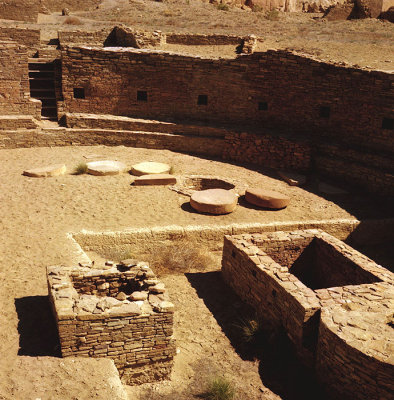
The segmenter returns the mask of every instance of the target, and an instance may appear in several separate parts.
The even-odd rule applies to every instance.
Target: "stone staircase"
[[[42,108],[41,115],[42,119],[57,120],[57,105],[55,83],[55,59],[51,58],[29,58],[29,71],[30,97],[38,99],[42,102]]]

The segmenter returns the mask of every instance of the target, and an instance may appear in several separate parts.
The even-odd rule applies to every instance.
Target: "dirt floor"
[[[97,146],[0,150],[0,225],[2,236],[0,243],[0,355],[0,399],[15,399],[15,382],[19,382],[23,389],[20,393],[27,393],[37,387],[28,374],[23,381],[16,379],[22,375],[21,367],[35,371],[45,395],[37,396],[43,399],[69,399],[67,392],[56,392],[52,382],[58,381],[56,368],[47,368],[43,358],[59,355],[56,332],[48,305],[45,269],[48,265],[75,264],[79,258],[66,236],[67,232],[86,229],[95,231],[170,225],[224,225],[232,223],[331,219],[379,216],[383,211],[367,198],[348,194],[337,196],[334,202],[310,191],[288,186],[283,182],[249,168],[170,152],[120,147]],[[185,399],[201,390],[209,375],[224,374],[235,381],[242,399],[274,398],[276,392],[283,398],[293,398],[285,392],[293,383],[294,374],[285,374],[268,356],[264,364],[243,355],[232,337],[233,322],[245,312],[242,304],[229,293],[216,270],[219,265],[211,265],[207,272],[165,277],[165,282],[178,309],[175,325],[175,334],[180,352],[176,358],[172,382],[129,390],[133,399],[154,398],[154,393],[174,399],[174,393],[185,393]],[[169,163],[174,166],[176,174],[201,174],[235,178],[253,186],[262,186],[290,195],[291,203],[287,209],[276,211],[265,211],[250,207],[241,201],[234,214],[219,216],[200,215],[192,211],[187,198],[164,187],[131,187],[132,177],[128,174],[104,177],[67,175],[51,178],[31,178],[22,176],[23,170],[57,163],[65,163],[71,172],[79,162],[95,159],[110,159],[122,161],[128,166],[143,161],[151,160]],[[100,385],[93,374],[90,378],[76,380],[76,384]],[[83,378],[84,371],[76,361],[73,373]],[[291,370],[295,367],[284,363],[282,368]],[[21,355],[25,360],[19,368]],[[73,379],[73,374],[69,372],[69,379]],[[277,384],[280,376],[283,384]],[[291,382],[285,382],[292,375]],[[74,398],[84,399],[83,395]]]

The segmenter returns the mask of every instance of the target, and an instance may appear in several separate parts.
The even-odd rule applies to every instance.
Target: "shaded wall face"
[[[394,96],[389,74],[363,71],[329,65],[304,58],[283,51],[259,53],[233,60],[209,60],[166,54],[84,49],[66,49],[63,53],[63,87],[65,103],[65,111],[98,113],[167,119],[171,118],[200,120],[206,122],[233,123],[307,132],[315,138],[326,133],[346,140],[378,147],[394,149],[394,139],[390,131],[382,128],[383,118],[392,118],[392,105]],[[86,96],[84,100],[73,98],[73,88],[84,87]]]
[[[0,115],[12,115],[21,114],[38,116],[40,110],[36,103],[32,102],[30,98],[30,94],[28,72],[28,60],[26,50],[22,47],[16,44],[0,42]]]

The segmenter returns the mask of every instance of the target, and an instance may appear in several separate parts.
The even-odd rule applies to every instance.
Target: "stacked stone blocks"
[[[392,380],[394,369],[394,334],[393,327],[394,291],[394,274],[380,266],[339,240],[320,230],[291,231],[262,234],[247,234],[225,237],[222,266],[223,277],[242,299],[254,307],[258,315],[275,326],[284,330],[294,345],[296,352],[304,363],[315,369],[318,377],[333,398],[381,399],[392,398],[394,391]]]
[[[109,357],[113,359],[125,384],[137,384],[169,378],[175,352],[175,344],[172,337],[173,329],[173,304],[169,302],[163,283],[159,282],[146,263],[130,262],[124,264],[103,266],[101,270],[85,264],[78,267],[48,267],[48,283],[50,300],[57,320],[62,353],[63,357],[73,356],[92,357]]]

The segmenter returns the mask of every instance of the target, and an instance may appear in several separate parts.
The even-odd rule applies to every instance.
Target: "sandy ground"
[[[18,399],[14,395],[16,381],[15,370],[21,376],[20,368],[27,368],[36,371],[36,377],[41,377],[42,388],[48,395],[42,399],[70,399],[67,393],[55,393],[51,382],[57,382],[55,368],[48,372],[42,359],[38,363],[36,356],[53,356],[58,354],[57,341],[46,298],[47,292],[45,270],[47,265],[76,263],[77,259],[66,236],[68,231],[91,230],[120,230],[131,227],[163,226],[172,224],[185,225],[216,225],[245,222],[262,222],[340,218],[352,218],[353,210],[364,210],[363,215],[376,214],[377,208],[368,207],[369,201],[348,196],[340,201],[348,210],[311,192],[295,187],[289,187],[285,183],[248,168],[171,152],[129,148],[98,146],[0,150],[0,225],[2,236],[0,243],[0,399]],[[220,275],[212,273],[166,277],[166,283],[179,310],[176,319],[175,333],[180,351],[174,372],[174,384],[165,384],[156,390],[187,392],[189,386],[202,381],[207,368],[200,368],[203,360],[210,361],[213,368],[237,379],[240,392],[249,393],[244,399],[257,399],[275,396],[261,380],[263,375],[260,365],[244,359],[231,344],[229,321],[239,314],[236,306],[220,280]],[[164,187],[130,187],[131,175],[102,177],[66,175],[53,178],[29,178],[21,175],[23,170],[57,163],[65,163],[71,171],[78,163],[88,159],[110,159],[122,161],[129,166],[142,161],[153,160],[172,164],[177,174],[205,174],[240,179],[252,186],[263,186],[292,196],[291,204],[287,209],[279,211],[263,211],[240,204],[234,213],[222,216],[201,215],[191,211],[187,204],[187,198]],[[24,394],[34,387],[29,374],[21,383]],[[20,356],[30,356],[30,362],[22,363],[23,367],[17,368]],[[75,365],[75,373],[83,376],[84,370]],[[222,292],[217,303],[210,295]],[[86,381],[96,384],[94,376]],[[27,395],[23,399],[35,398]],[[84,399],[83,395],[74,398]]]

